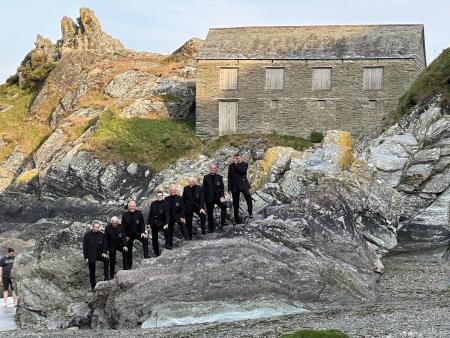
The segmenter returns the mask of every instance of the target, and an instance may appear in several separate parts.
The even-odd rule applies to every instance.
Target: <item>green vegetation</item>
[[[280,338],[348,338],[348,335],[338,330],[333,329],[327,330],[326,330],[303,329],[298,331],[288,334],[284,335]]]
[[[442,105],[446,106],[450,104],[450,48],[447,48],[427,67],[400,99],[396,111],[395,111],[388,115],[384,121],[384,127],[389,127],[397,122],[409,112],[410,108],[416,105],[423,106],[429,98],[437,94],[441,94],[443,96]]]
[[[9,76],[6,81],[6,85],[7,84],[11,85],[18,84],[19,80],[18,76],[16,75],[18,74],[14,74],[14,75]]]
[[[308,138],[309,141],[313,143],[321,143],[324,137],[324,134],[322,132],[314,131],[312,132],[311,132]]]
[[[120,117],[118,108],[111,108],[104,113],[98,121],[96,130],[91,138],[86,142],[86,148],[91,151],[101,160],[105,162],[112,162],[120,160],[125,160],[131,162],[145,163],[157,170],[161,170],[171,163],[184,156],[189,156],[199,152],[201,148],[201,141],[195,137],[194,129],[192,125],[189,121],[180,121],[169,119],[154,119],[130,118],[126,119]]]
[[[18,70],[21,74],[22,78],[21,85],[22,89],[30,89],[35,90],[39,88],[44,82],[50,73],[56,65],[55,63],[51,63],[47,62],[35,68],[34,69],[31,65],[27,66],[21,66]]]
[[[224,146],[228,144],[235,147],[240,148],[252,141],[259,140],[265,143],[269,147],[278,146],[291,147],[297,150],[303,150],[312,146],[312,143],[304,138],[286,135],[282,135],[274,133],[270,134],[240,134],[223,136],[219,138],[215,139],[211,141],[205,141],[205,143],[208,153],[212,154],[215,151]]]
[[[4,108],[0,114],[1,118],[0,129],[0,139],[7,143],[0,149],[0,163],[4,161],[12,152],[16,147],[26,156],[31,155],[34,150],[47,138],[50,132],[50,127],[46,124],[37,123],[28,116],[28,110],[32,94],[29,89],[24,90],[15,85],[4,84],[0,86],[0,106]]]
[[[168,165],[183,157],[193,156],[199,153],[202,148],[211,155],[218,149],[228,144],[237,147],[241,147],[258,138],[269,147],[276,146],[286,146],[301,150],[312,146],[312,143],[302,138],[275,134],[263,135],[244,134],[224,136],[213,140],[201,140],[195,136],[193,120],[154,119],[132,118],[121,118],[119,108],[113,106],[103,114],[97,123],[96,132],[86,141],[85,148],[93,153],[103,162],[108,163],[123,160],[147,164],[156,170],[162,170]],[[87,124],[81,124],[75,135],[79,135],[81,131],[86,129]]]

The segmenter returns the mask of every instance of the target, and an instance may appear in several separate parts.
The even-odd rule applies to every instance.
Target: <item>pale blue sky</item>
[[[89,7],[94,10],[101,22],[104,31],[117,38],[128,48],[137,50],[169,53],[191,37],[205,38],[209,27],[245,26],[250,25],[286,25],[331,24],[408,23],[424,23],[428,63],[450,44],[450,0],[358,0],[279,0],[275,1],[257,0],[191,0],[142,1],[134,0],[95,0],[88,1],[66,0],[3,0],[0,6],[0,44],[1,48],[0,61],[0,84],[13,73],[26,53],[32,48],[37,33],[50,38],[54,42],[61,37],[59,22],[63,16],[78,17],[78,7]]]

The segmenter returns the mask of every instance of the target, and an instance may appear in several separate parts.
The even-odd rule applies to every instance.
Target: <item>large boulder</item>
[[[204,240],[185,243],[175,251],[165,251],[159,258],[146,261],[136,270],[119,272],[115,280],[100,285],[96,290],[92,304],[96,311],[105,315],[108,327],[119,328],[143,326],[149,327],[225,320],[232,312],[237,320],[251,317],[256,314],[262,316],[268,308],[273,315],[286,313],[288,307],[291,313],[333,304],[347,304],[373,298],[374,270],[379,267],[378,257],[358,229],[363,224],[368,235],[386,241],[389,248],[395,240],[395,234],[386,240],[386,229],[376,229],[390,222],[380,214],[376,221],[364,222],[368,211],[377,212],[379,202],[376,198],[354,198],[356,192],[365,197],[366,192],[340,179],[323,179],[315,188],[310,187],[306,198],[290,204],[268,207],[263,214],[246,225],[227,228],[216,236],[208,235]]]

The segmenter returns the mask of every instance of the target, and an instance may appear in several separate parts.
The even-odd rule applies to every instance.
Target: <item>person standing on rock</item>
[[[83,249],[84,259],[88,262],[90,282],[92,290],[94,290],[96,283],[96,276],[95,272],[96,268],[96,261],[102,261],[104,266],[104,279],[105,281],[109,280],[109,265],[107,251],[107,246],[106,239],[104,233],[100,231],[100,223],[94,223],[90,231],[85,234],[83,242]]]
[[[8,248],[6,256],[0,259],[0,277],[2,281],[3,285],[4,293],[3,291],[4,306],[7,307],[7,302],[9,289],[11,289],[13,300],[14,306],[17,306],[17,297],[13,287],[11,276],[11,272],[13,265],[15,257],[13,248]]]
[[[119,222],[119,218],[115,216],[111,217],[111,222],[105,229],[105,233],[109,257],[109,261],[110,267],[109,269],[111,278],[114,278],[115,273],[116,257],[116,252],[119,251],[122,253],[123,263],[123,270],[127,270],[127,259],[126,254],[128,250],[126,246],[125,239],[123,233],[123,226]]]
[[[186,225],[185,214],[185,208],[183,198],[177,194],[177,188],[174,184],[169,187],[169,196],[166,197],[165,200],[169,208],[170,213],[169,230],[168,234],[169,236],[169,249],[172,249],[173,245],[173,238],[175,223],[178,225],[185,240],[190,240]]]
[[[189,239],[192,239],[192,221],[194,213],[200,218],[200,221],[202,234],[206,234],[206,221],[205,212],[202,206],[204,204],[203,201],[202,187],[197,185],[195,178],[191,177],[188,180],[188,185],[184,187],[182,196],[185,207],[185,213],[186,225],[188,233]]]
[[[217,165],[214,163],[210,165],[210,173],[204,176],[202,190],[203,188],[203,200],[206,205],[208,222],[208,227],[209,232],[214,232],[214,208],[216,204],[221,210],[221,225],[225,227],[226,212],[225,195],[223,179],[221,175],[217,174]]]
[[[122,214],[122,218],[123,234],[125,237],[125,242],[128,249],[126,256],[127,260],[126,264],[128,269],[132,269],[133,251],[133,246],[135,239],[142,243],[144,258],[149,258],[148,245],[148,237],[145,230],[145,223],[143,215],[141,211],[136,208],[136,202],[131,200],[128,204],[128,210]]]
[[[170,250],[169,233],[170,211],[168,206],[164,199],[163,193],[159,190],[156,194],[156,200],[151,203],[147,222],[150,226],[152,231],[152,245],[154,253],[158,257],[160,254],[158,237],[158,233],[161,229],[163,231],[165,239],[165,247]]]
[[[240,194],[242,193],[247,203],[247,208],[249,217],[252,218],[252,200],[251,195],[249,191],[251,187],[249,182],[247,178],[248,163],[242,161],[241,157],[238,152],[234,157],[233,163],[230,164],[228,170],[228,190],[232,195],[233,202],[234,220],[235,224],[240,224],[241,220],[239,216],[239,208]]]

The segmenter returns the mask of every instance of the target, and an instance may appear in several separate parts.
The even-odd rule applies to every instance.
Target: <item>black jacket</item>
[[[161,228],[165,225],[169,223],[170,219],[170,213],[168,205],[165,201],[153,201],[151,204],[148,217],[147,222],[151,227],[153,229],[157,228]]]
[[[197,185],[195,185],[192,187],[188,186],[184,187],[182,196],[185,208],[185,213],[192,212],[195,210],[201,209],[204,203],[203,202],[203,198],[202,187]]]
[[[232,163],[230,164],[228,170],[228,191],[235,192],[250,189],[250,184],[247,178],[247,173],[248,165],[246,162],[242,162],[238,164]]]
[[[143,232],[145,234],[145,223],[144,218],[140,210],[135,210],[135,212],[131,213],[128,211],[124,212],[122,216],[122,221],[121,223],[123,227],[123,233],[125,237],[135,238],[139,238]]]
[[[165,198],[165,202],[166,202],[169,208],[170,213],[170,217],[172,221],[174,220],[178,222],[180,221],[180,218],[185,218],[185,208],[183,199],[181,196],[175,195],[174,196],[170,195]]]
[[[216,201],[222,197],[224,197],[224,185],[222,176],[218,174],[213,175],[209,174],[204,176],[202,190],[203,188],[203,194],[204,202],[208,203],[212,203]],[[215,175],[215,181],[213,180]]]
[[[98,256],[102,254],[106,254],[107,250],[107,246],[106,239],[104,233],[99,231],[95,233],[91,230],[85,234],[83,242],[83,249],[84,259],[88,259],[88,263],[95,263]]]
[[[109,252],[112,252],[120,248],[123,248],[126,244],[125,236],[123,234],[123,226],[120,224],[115,228],[110,224],[109,223],[105,229],[105,235],[107,244],[107,248]]]

